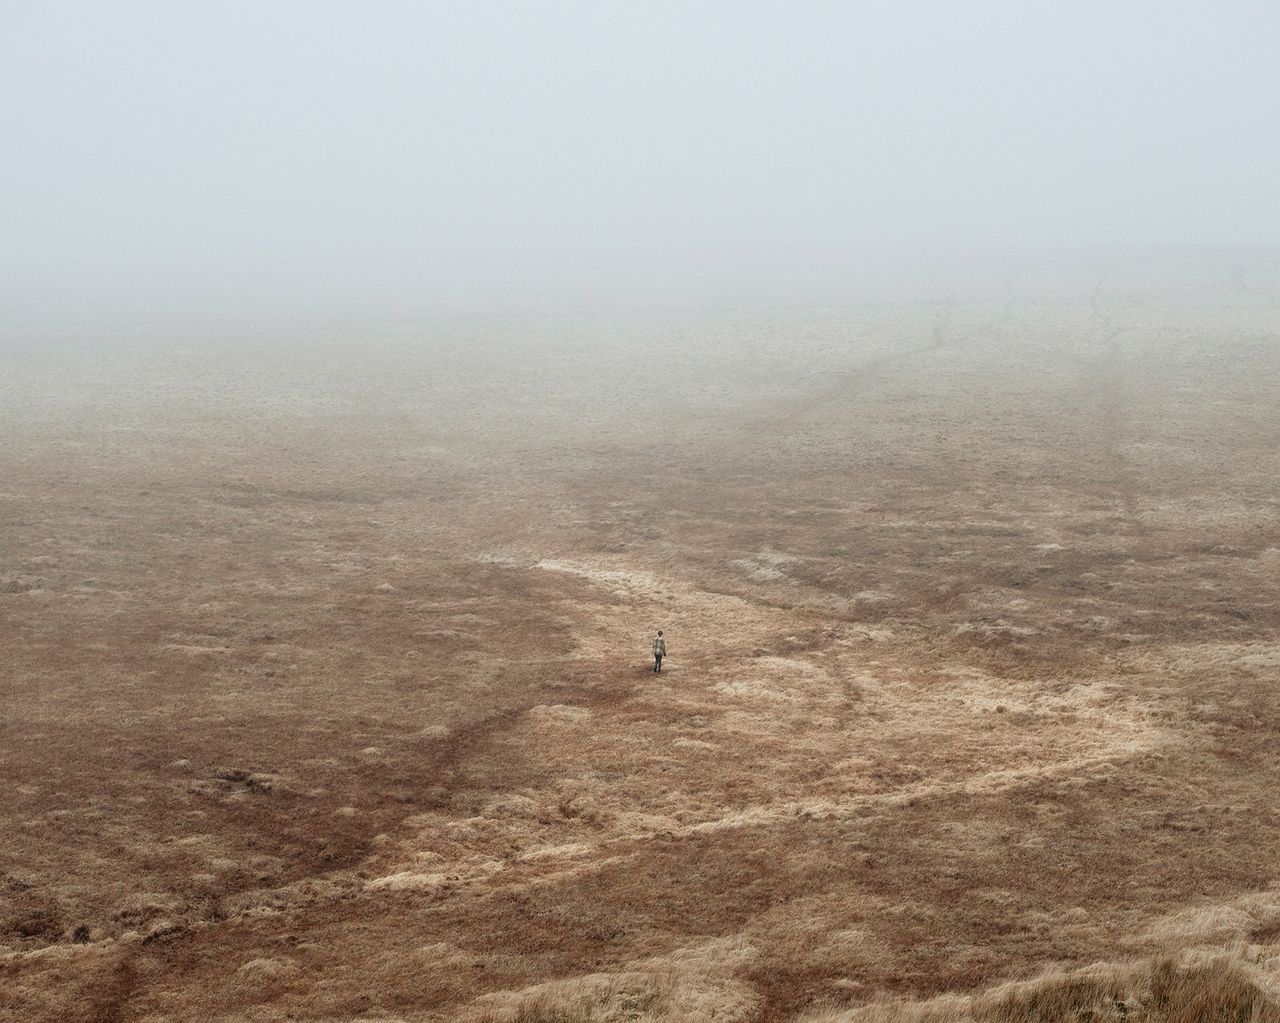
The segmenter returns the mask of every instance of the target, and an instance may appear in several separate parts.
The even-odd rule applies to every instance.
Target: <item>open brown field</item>
[[[637,1021],[1280,1020],[1280,273],[1274,265],[1191,273],[1122,267],[1040,281],[1032,274],[845,310],[486,320],[286,336],[14,339],[0,363],[0,1019],[105,1023],[323,1021]],[[652,674],[648,642],[660,627],[670,640],[668,668]]]

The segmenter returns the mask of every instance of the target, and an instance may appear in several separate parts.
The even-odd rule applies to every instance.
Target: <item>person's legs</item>
[[[660,673],[662,660],[663,658],[661,654],[657,654],[659,655],[655,655],[655,666],[654,671]]]

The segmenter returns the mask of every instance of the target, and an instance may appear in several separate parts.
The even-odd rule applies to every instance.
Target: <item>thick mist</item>
[[[1024,253],[1269,248],[1280,242],[1280,142],[1274,129],[1280,8],[1267,2],[1188,3],[642,3],[46,3],[9,0],[0,35],[0,324],[28,326],[74,319],[404,314],[435,310],[568,307],[581,304],[838,299],[859,279],[975,251],[1016,263]]]

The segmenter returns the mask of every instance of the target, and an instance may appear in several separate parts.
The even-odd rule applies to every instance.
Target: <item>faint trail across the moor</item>
[[[802,426],[809,427],[827,422],[832,408],[844,406],[861,393],[873,388],[894,367],[914,359],[926,357],[956,342],[952,329],[956,305],[954,296],[949,295],[937,305],[937,311],[928,331],[929,339],[927,343],[884,353],[859,361],[849,368],[828,374],[827,380],[802,397],[776,403],[744,424],[744,431],[753,432],[767,428],[784,431]]]
[[[1133,468],[1122,451],[1131,431],[1129,413],[1126,407],[1127,388],[1126,372],[1120,340],[1124,328],[1105,311],[1105,289],[1110,275],[1100,274],[1090,295],[1090,312],[1097,330],[1103,354],[1099,359],[1081,361],[1086,367],[1087,386],[1096,395],[1099,413],[1097,424],[1100,449],[1104,456],[1107,473],[1125,518],[1135,529],[1141,525],[1138,496],[1139,488]]]

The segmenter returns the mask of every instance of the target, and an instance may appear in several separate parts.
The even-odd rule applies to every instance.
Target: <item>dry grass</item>
[[[601,982],[578,980],[558,985],[552,990],[540,989],[533,993],[519,998],[514,1007],[486,1012],[480,1018],[486,1023],[624,1023],[672,1018],[671,983],[646,977],[638,977],[630,981],[609,978]]]
[[[550,1018],[773,1023],[820,1011],[839,1019],[1023,1018],[1231,1011],[1275,997],[1280,920],[1280,775],[1273,740],[1280,727],[1280,448],[1273,437],[1280,367],[1263,280],[1145,278],[1131,269],[1092,298],[1095,277],[956,295],[955,302],[776,317],[448,325],[411,342],[151,345],[5,352],[0,370],[0,771],[0,1020],[402,1023]],[[648,672],[647,639],[660,626],[671,639],[667,671]]]
[[[1109,966],[1071,974],[1059,974],[1009,985],[973,996],[947,996],[924,1003],[901,1002],[877,1004],[847,1012],[805,1014],[799,1023],[1277,1023],[1280,1019],[1280,1005],[1262,990],[1247,965],[1227,959],[1181,967],[1166,959],[1129,967]],[[705,1006],[703,1013],[680,1004],[678,979],[670,976],[637,975],[629,977],[586,978],[543,987],[511,1000],[515,1003],[477,1017],[483,1023],[662,1023],[716,1017],[715,1006]]]
[[[1107,966],[1071,974],[1058,974],[1011,985],[970,997],[945,996],[931,1002],[883,1004],[843,1013],[827,1013],[805,1016],[805,1023],[1274,1023],[1280,1019],[1280,1003],[1262,989],[1250,965],[1227,958],[1206,963],[1180,966],[1167,959],[1127,967]]]

